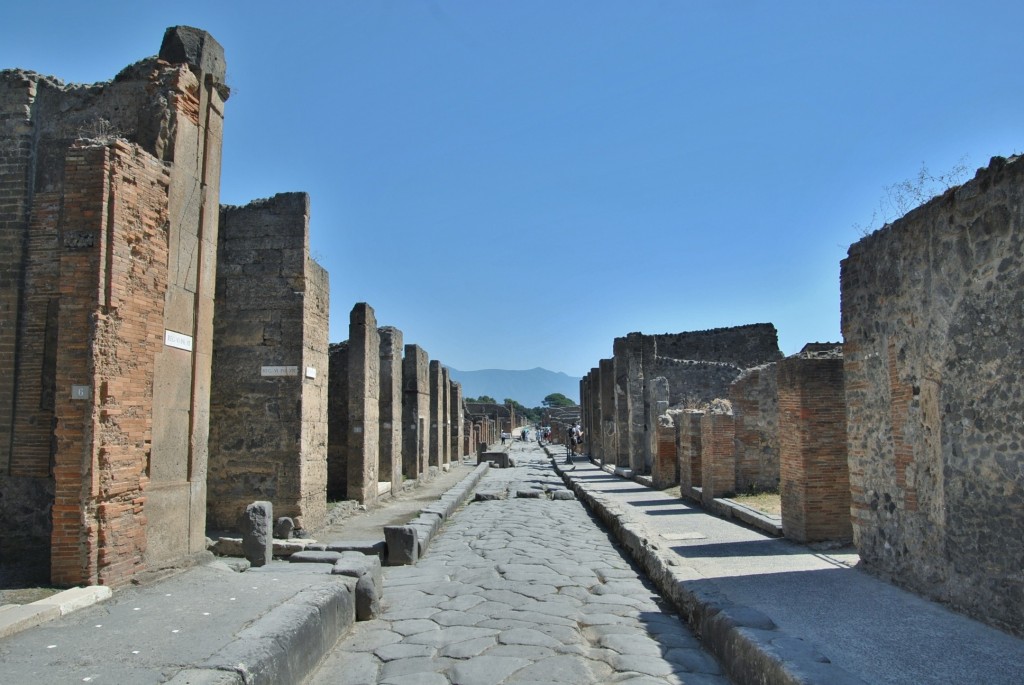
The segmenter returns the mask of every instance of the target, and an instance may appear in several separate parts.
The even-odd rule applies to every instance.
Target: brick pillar
[[[380,341],[373,309],[367,303],[357,303],[350,314],[348,381],[349,429],[347,467],[347,497],[363,503],[371,503],[377,499],[378,489]]]
[[[791,357],[778,363],[780,474],[783,531],[786,537],[802,542],[830,540],[847,541],[852,539],[850,483],[847,458],[846,423],[843,358],[822,359]]]
[[[692,496],[692,488],[702,487],[702,441],[701,422],[704,412],[693,410],[685,410],[676,418],[677,432],[677,447],[681,490],[683,495]]]
[[[429,448],[430,395],[429,384],[429,360],[426,352],[417,345],[406,344],[403,362],[403,446],[402,455],[403,471],[406,478],[413,479],[423,478],[427,471]]]
[[[676,429],[674,419],[670,414],[666,413],[659,416],[656,430],[657,438],[657,447],[652,474],[653,487],[660,489],[669,488],[679,483],[678,474],[678,462],[676,434]]]
[[[734,418],[731,414],[707,412],[701,417],[701,453],[702,501],[708,505],[713,499],[735,492],[735,445]]]
[[[402,482],[402,452],[403,446],[402,369],[403,335],[401,330],[387,326],[379,329],[380,341],[380,436],[379,479],[383,482],[391,482],[392,492],[397,492]]]

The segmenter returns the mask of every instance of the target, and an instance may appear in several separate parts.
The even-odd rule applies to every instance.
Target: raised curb
[[[266,685],[303,682],[319,664],[322,658],[355,623],[354,579],[338,576],[339,583],[300,591],[286,603],[277,606],[238,634],[234,640],[204,662],[179,672],[167,682],[176,685]]]
[[[708,587],[709,581],[691,568],[680,564],[684,559],[672,552],[663,551],[650,541],[650,532],[627,515],[612,498],[599,492],[591,492],[585,483],[574,481],[554,456],[555,469],[577,496],[607,527],[656,586],[664,598],[672,604],[707,648],[720,662],[729,677],[739,685],[865,685],[863,681],[831,662],[810,644],[779,629],[770,618],[758,610],[734,604],[724,595]]]
[[[455,485],[447,490],[437,501],[421,509],[418,517],[403,525],[384,526],[385,539],[395,541],[403,540],[411,534],[416,535],[416,553],[406,550],[392,557],[390,550],[386,562],[388,566],[415,564],[425,553],[431,541],[451,514],[472,495],[473,491],[490,467],[489,462],[482,462],[476,466],[472,472]]]

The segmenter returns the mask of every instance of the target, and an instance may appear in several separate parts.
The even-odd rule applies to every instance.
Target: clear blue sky
[[[157,51],[165,27],[184,23],[206,29],[225,46],[232,97],[227,106],[221,202],[239,204],[284,191],[307,191],[312,197],[311,239],[315,257],[331,272],[331,341],[346,339],[348,312],[357,300],[374,305],[381,325],[395,325],[436,359],[459,369],[543,367],[579,376],[611,353],[612,339],[632,331],[663,333],[762,322],[774,322],[787,355],[809,341],[839,340],[839,262],[870,220],[887,185],[915,176],[922,164],[941,174],[964,158],[970,170],[1024,149],[1024,62],[1020,48],[1024,2],[643,1],[527,0],[275,2],[40,2],[8,3],[0,13],[0,67],[23,67],[80,83],[107,80],[124,66]]]

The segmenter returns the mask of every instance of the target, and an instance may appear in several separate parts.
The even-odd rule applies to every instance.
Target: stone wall
[[[762,490],[777,490],[779,485],[778,402],[777,367],[775,363],[746,369],[729,387],[728,397],[732,405],[735,424],[736,454],[736,488],[738,492]]]
[[[780,465],[780,488],[783,532],[786,537],[802,542],[827,541],[847,541],[851,539],[850,507],[850,484],[847,460],[846,429],[843,365],[842,358],[808,358],[793,356],[777,364]]]
[[[309,196],[303,193],[285,193],[241,207],[221,207],[218,256],[207,513],[209,526],[231,530],[247,505],[255,500],[272,501],[275,515],[294,517],[299,528],[317,528],[326,516],[327,450],[327,362],[328,286],[326,272],[309,257]]]
[[[725,363],[741,368],[749,368],[781,359],[782,355],[778,347],[777,331],[771,323],[762,323],[692,332],[654,335],[657,356],[681,360],[718,362]]]
[[[920,592],[949,603],[984,620],[1024,634],[1024,474],[1020,450],[1024,442],[1024,348],[1024,324],[1020,294],[1024,288],[1024,161],[996,158],[974,178],[852,246],[841,270],[849,457],[855,542],[865,564]]]
[[[0,327],[0,362],[11,371],[0,376],[0,510],[6,521],[0,545],[37,544],[49,534],[52,543],[51,578],[56,583],[124,583],[138,571],[167,564],[205,548],[205,485],[221,138],[225,98],[223,50],[207,33],[181,27],[167,30],[159,59],[146,59],[127,68],[112,82],[87,86],[68,85],[28,71],[0,71],[0,283],[0,312],[11,325]],[[43,512],[51,514],[52,526],[45,528]]]

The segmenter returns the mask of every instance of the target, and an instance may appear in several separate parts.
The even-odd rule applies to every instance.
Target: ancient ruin
[[[121,584],[138,572],[205,549],[206,482],[221,140],[226,89],[224,51],[206,32],[180,27],[167,30],[159,56],[133,64],[108,83],[80,87],[22,70],[0,72],[4,231],[2,307],[7,324],[0,329],[3,366],[14,372],[0,375],[0,481],[4,514],[13,525],[5,526],[3,545],[45,545],[49,550],[52,582]]]
[[[996,158],[973,178],[853,245],[841,269],[845,389],[854,540],[865,564],[924,594],[942,600],[987,621],[1024,633],[1024,473],[1021,468],[1024,357],[1020,352],[1024,330],[1020,301],[1024,272],[1020,250],[1024,237],[1024,161]]]

